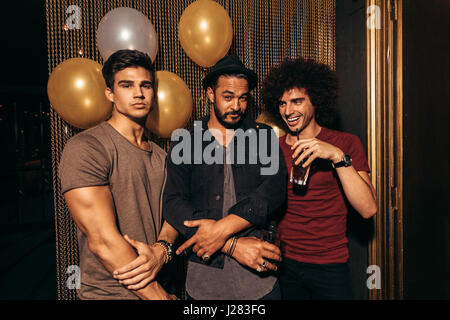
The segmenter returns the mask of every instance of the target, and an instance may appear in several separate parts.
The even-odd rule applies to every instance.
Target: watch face
[[[349,155],[345,155],[343,161],[345,162],[345,166],[351,166],[352,162],[352,160],[350,156]]]

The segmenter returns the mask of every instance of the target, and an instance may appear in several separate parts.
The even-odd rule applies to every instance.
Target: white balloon
[[[105,62],[111,54],[118,50],[125,49],[138,50],[147,53],[154,63],[158,49],[158,38],[154,27],[148,18],[143,14],[135,9],[124,7],[119,7],[108,12],[100,21],[97,31],[97,46]]]

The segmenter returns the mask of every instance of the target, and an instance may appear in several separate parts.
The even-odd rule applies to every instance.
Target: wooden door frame
[[[372,181],[377,193],[378,212],[374,218],[374,236],[368,247],[368,264],[379,267],[371,270],[380,270],[381,282],[381,287],[369,289],[369,299],[403,299],[403,214],[402,195],[403,191],[402,104],[402,0],[366,0],[367,23],[366,27],[367,55],[367,116],[368,158],[372,173]]]

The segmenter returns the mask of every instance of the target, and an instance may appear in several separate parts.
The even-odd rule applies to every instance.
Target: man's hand
[[[200,220],[186,221],[184,222],[185,226],[190,227],[198,227],[197,232],[177,249],[176,254],[180,254],[186,249],[193,245],[193,252],[197,254],[197,256],[202,257],[206,255],[210,257],[217,251],[221,249],[224,245],[226,241],[229,236],[225,231],[225,229],[222,225],[221,220],[217,221],[209,219],[198,219]]]
[[[361,216],[367,219],[373,216],[377,212],[376,193],[372,185],[370,177],[368,173],[364,171],[358,171],[352,166],[348,167],[341,167],[336,170],[347,200],[353,208],[361,214]],[[304,159],[308,159],[301,165],[305,167],[309,166],[315,159],[319,158],[332,161],[334,164],[340,161],[344,158],[344,153],[340,148],[315,138],[300,140],[294,143],[291,148],[294,152],[292,158],[298,157],[295,162],[298,166]]]
[[[165,262],[165,251],[159,246],[150,246],[145,243],[134,240],[125,235],[124,237],[127,242],[136,249],[138,253],[138,257],[128,264],[114,271],[114,278],[119,280],[120,283],[126,286],[130,290],[138,290],[144,288],[149,283],[154,280],[157,274],[163,266]]]
[[[276,271],[278,267],[265,259],[269,259],[275,261],[281,261],[281,253],[280,249],[276,246],[272,244],[262,240],[255,237],[243,237],[237,239],[236,247],[232,255],[240,264],[244,265],[256,270],[267,271],[271,270]]]
[[[307,159],[302,166],[305,167],[309,166],[316,158],[319,158],[332,161],[335,163],[340,161],[344,157],[344,153],[342,150],[335,146],[315,138],[310,139],[304,139],[297,141],[292,145],[291,149],[294,150],[292,157],[298,159],[294,162],[297,166],[305,159]],[[302,154],[299,156],[300,152]]]

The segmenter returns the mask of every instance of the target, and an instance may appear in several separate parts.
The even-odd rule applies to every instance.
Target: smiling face
[[[153,80],[151,73],[143,67],[129,67],[117,72],[114,77],[114,83],[113,90],[107,88],[105,92],[107,99],[114,103],[113,112],[113,116],[122,115],[127,117],[136,121],[144,121],[151,110],[154,95]]]
[[[246,111],[249,96],[248,87],[248,82],[246,79],[233,76],[220,76],[217,81],[217,84],[215,90],[208,86],[207,92],[208,98],[213,105],[214,109],[211,113],[211,117],[217,120],[224,128],[231,129],[239,125]]]
[[[316,124],[314,116],[314,108],[304,88],[300,89],[296,87],[285,91],[284,92],[278,103],[280,115],[287,125],[291,133],[295,134],[296,130],[301,132],[313,125]]]

